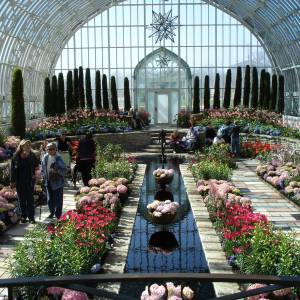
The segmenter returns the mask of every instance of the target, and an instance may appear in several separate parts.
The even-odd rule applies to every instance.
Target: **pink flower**
[[[257,295],[248,297],[245,299],[250,300],[258,300],[262,298],[266,298],[267,297],[269,293],[264,293]],[[255,284],[251,284],[247,289],[247,291],[260,288],[264,287],[268,286],[267,285],[259,283],[253,283]]]
[[[62,296],[61,300],[89,300],[89,299],[86,293],[81,292],[72,290],[65,289],[65,290]]]
[[[65,290],[64,288],[56,287],[48,287],[47,290],[48,294],[50,294],[54,296],[59,296],[63,294]]]

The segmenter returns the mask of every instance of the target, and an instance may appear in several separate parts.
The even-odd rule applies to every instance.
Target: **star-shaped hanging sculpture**
[[[156,38],[155,43],[160,42],[164,39],[169,39],[173,42],[174,42],[175,30],[178,26],[176,22],[175,22],[178,17],[179,16],[172,16],[172,10],[171,10],[167,13],[157,13],[153,11],[152,12],[152,24],[150,24],[150,28],[151,26],[153,33],[148,37],[154,37]]]
[[[164,54],[163,55],[159,54],[158,58],[156,60],[157,67],[158,66],[162,68],[163,67],[167,67],[170,61],[170,60],[169,56],[168,56]]]

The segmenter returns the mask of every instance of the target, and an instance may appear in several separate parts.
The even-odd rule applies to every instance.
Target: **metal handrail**
[[[109,297],[112,299],[134,299],[127,296],[121,295],[83,285],[85,284],[89,285],[97,283],[114,282],[135,282],[140,281],[151,282],[178,281],[187,283],[194,282],[206,283],[211,282],[249,283],[258,283],[271,284],[265,287],[237,293],[230,295],[222,296],[214,299],[230,300],[243,298],[267,292],[271,292],[282,288],[291,287],[300,287],[300,276],[281,276],[259,275],[224,274],[194,273],[126,273],[124,274],[113,274],[79,275],[71,276],[27,277],[0,279],[0,288],[8,288],[8,292],[9,300],[13,299],[13,288],[17,287],[34,286],[42,286],[46,287],[53,286],[65,287],[85,292],[91,295],[104,296]]]

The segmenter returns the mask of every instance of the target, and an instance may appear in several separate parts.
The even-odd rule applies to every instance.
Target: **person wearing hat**
[[[33,152],[31,148],[31,142],[28,140],[21,140],[13,157],[11,163],[11,176],[10,180],[11,184],[11,187],[16,187],[18,197],[21,211],[21,222],[26,223],[28,218],[30,223],[35,223],[35,218],[34,197],[33,199],[35,180],[35,169],[39,166],[39,161],[36,156]]]
[[[83,182],[85,186],[88,186],[88,182],[91,178],[91,171],[95,163],[96,150],[96,146],[94,141],[92,137],[92,133],[91,132],[87,132],[84,138],[80,140],[78,148],[78,153],[76,161],[77,167],[79,172],[80,171],[81,173]]]
[[[55,142],[52,142],[47,145],[47,152],[44,156],[42,160],[42,172],[45,184],[47,195],[47,199],[48,205],[50,212],[49,218],[53,218],[55,214],[58,220],[61,217],[63,204],[63,197],[64,177],[66,170],[66,166],[62,158],[57,152],[57,146]]]

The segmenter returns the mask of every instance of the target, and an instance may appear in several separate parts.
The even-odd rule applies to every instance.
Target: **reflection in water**
[[[131,273],[164,272],[208,272],[208,266],[202,248],[199,235],[190,206],[182,178],[177,164],[170,161],[166,167],[175,169],[174,179],[167,187],[167,191],[173,195],[175,201],[180,205],[176,220],[168,225],[158,225],[151,223],[147,209],[149,203],[153,202],[160,187],[156,183],[152,172],[162,165],[153,162],[148,164],[141,192],[138,211],[136,216],[125,268],[125,272]],[[147,284],[150,284],[154,282],[141,282],[137,283],[124,283],[121,285],[120,294],[131,296],[139,299],[142,292]],[[196,293],[195,299],[207,299],[215,297],[211,283],[202,285],[192,284],[188,284]],[[162,238],[165,234],[169,237]]]
[[[169,200],[173,201],[174,199],[173,194],[167,189],[165,185],[161,186],[160,184],[159,189],[156,193],[154,197],[155,201],[156,200],[162,201]]]
[[[152,172],[161,165],[152,162],[148,164],[142,188],[138,211],[135,221],[128,254],[125,272],[207,272],[207,265],[200,241],[199,235],[189,203],[183,181],[177,164],[169,162],[167,167],[175,170],[174,178],[172,182],[168,187],[169,191],[173,194],[174,200],[180,204],[179,213],[179,219],[175,222],[169,225],[156,225],[147,220],[147,205],[154,201],[154,197],[159,187],[156,183]],[[153,234],[159,231],[169,231],[174,235],[179,245],[178,249],[167,255],[161,252],[155,253],[149,250],[148,242]]]
[[[179,247],[178,243],[173,233],[172,233],[168,231],[159,231],[151,235],[149,242],[149,250],[154,252],[155,253],[159,253],[168,254],[175,250],[175,249]]]

